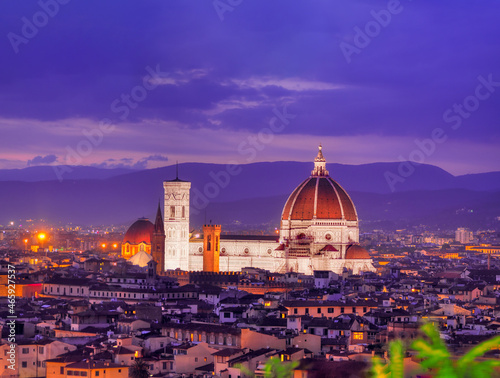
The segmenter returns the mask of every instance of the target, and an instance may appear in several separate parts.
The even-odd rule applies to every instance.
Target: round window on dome
[[[328,232],[325,236],[326,241],[327,240],[331,240],[332,239],[332,235],[329,233]]]
[[[226,252],[226,248],[222,248],[221,250],[221,254],[225,254]]]
[[[249,249],[247,248],[245,248],[244,251],[245,254],[248,254],[249,253]]]
[[[202,253],[203,252],[203,248],[201,247],[199,247],[198,252]]]
[[[267,252],[270,256],[272,253],[272,249],[268,248],[270,249],[267,249]]]

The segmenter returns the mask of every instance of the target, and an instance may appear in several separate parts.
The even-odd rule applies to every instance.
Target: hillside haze
[[[51,222],[82,224],[129,224],[139,217],[153,217],[158,202],[163,200],[163,181],[175,178],[175,166],[139,171],[85,167],[71,167],[71,172],[63,176],[63,180],[57,180],[52,167],[32,167],[20,170],[0,170],[0,223],[4,224],[11,220],[43,218]],[[399,163],[375,163],[362,165],[327,164],[327,168],[334,179],[347,190],[353,199],[362,222],[388,221],[397,224],[430,223],[452,226],[456,225],[482,227],[494,225],[500,213],[500,172],[455,176],[437,167],[429,165],[417,165],[412,175],[395,184],[393,193],[386,179],[386,172],[398,173]],[[229,167],[219,164],[187,163],[179,165],[179,178],[192,182],[191,201],[193,227],[200,226],[207,218],[222,224],[227,228],[241,228],[265,225],[278,227],[282,208],[288,196],[296,186],[310,175],[313,163],[293,162],[270,162]]]

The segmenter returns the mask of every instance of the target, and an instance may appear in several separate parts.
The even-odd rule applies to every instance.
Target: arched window
[[[211,251],[211,235],[208,235],[207,238],[207,250],[210,251]]]
[[[185,218],[185,206],[182,206],[182,218]]]

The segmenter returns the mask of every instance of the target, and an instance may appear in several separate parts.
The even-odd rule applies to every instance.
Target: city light
[[[39,233],[37,236],[40,241],[43,242],[46,238],[46,234],[44,233]]]

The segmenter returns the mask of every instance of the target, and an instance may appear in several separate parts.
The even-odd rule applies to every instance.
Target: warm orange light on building
[[[353,332],[353,339],[356,340],[363,340],[363,333],[361,332]]]

